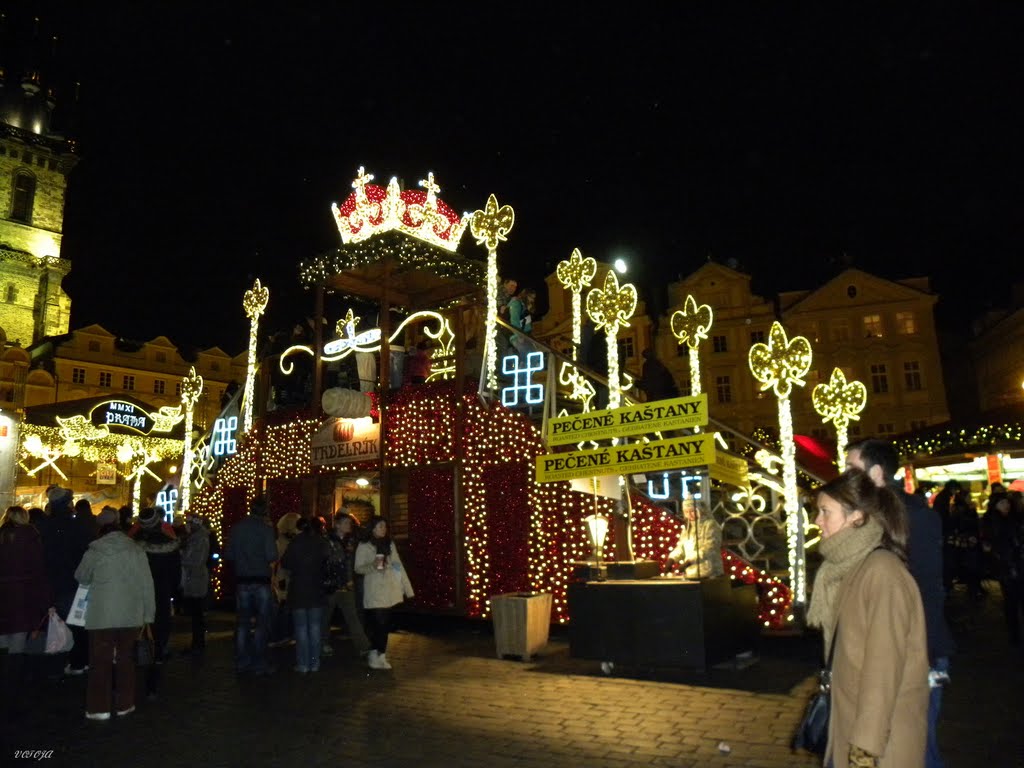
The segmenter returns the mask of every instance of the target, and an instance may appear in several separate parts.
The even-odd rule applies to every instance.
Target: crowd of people
[[[383,517],[373,516],[363,534],[358,520],[343,507],[336,512],[330,525],[319,517],[303,517],[294,512],[282,515],[275,526],[271,525],[267,502],[261,497],[254,500],[248,516],[234,526],[229,534],[225,555],[234,568],[236,589],[236,670],[241,674],[269,675],[276,671],[267,649],[294,641],[296,658],[294,672],[304,675],[319,672],[322,657],[334,654],[329,627],[336,610],[340,612],[355,651],[373,669],[392,669],[386,656],[392,608],[415,593]]]
[[[87,499],[74,502],[71,490],[51,485],[44,508],[8,507],[0,524],[0,648],[6,648],[2,676],[5,694],[16,690],[26,681],[26,655],[43,652],[40,642],[54,616],[67,623],[74,642],[69,652],[46,655],[43,666],[47,677],[88,675],[85,715],[90,720],[110,720],[112,712],[121,717],[135,711],[136,643],[151,636],[152,662],[145,670],[145,690],[148,697],[157,697],[161,668],[169,652],[173,600],[178,599],[192,611],[193,645],[189,652],[201,653],[205,646],[205,604],[209,589],[209,561],[216,542],[207,520],[188,514],[177,527],[165,522],[163,512],[149,505],[134,516],[130,507],[105,507],[96,515]],[[74,602],[87,604],[82,622],[70,620]],[[7,694],[4,699],[10,706],[19,697]]]

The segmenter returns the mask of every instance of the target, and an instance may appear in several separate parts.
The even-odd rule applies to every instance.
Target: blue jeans
[[[318,671],[320,666],[322,620],[325,606],[315,606],[308,608],[297,608],[292,611],[297,660],[297,666],[300,671]]]
[[[926,768],[944,768],[944,763],[939,752],[937,740],[937,724],[941,703],[943,686],[930,688],[928,716],[928,725],[926,749]],[[940,657],[935,659],[935,663],[932,669],[939,672],[949,672],[949,662],[948,657]]]
[[[265,671],[268,665],[266,657],[268,633],[271,607],[271,590],[269,584],[242,584],[236,586],[236,616],[237,620],[235,636],[236,654],[236,664],[238,671]]]

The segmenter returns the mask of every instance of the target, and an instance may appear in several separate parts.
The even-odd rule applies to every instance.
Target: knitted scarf
[[[882,543],[883,529],[877,521],[869,520],[861,527],[848,527],[820,541],[819,548],[823,561],[815,577],[811,603],[807,616],[808,625],[823,628],[826,653],[830,646],[836,618],[836,598],[840,585],[847,574],[861,564],[868,554]]]

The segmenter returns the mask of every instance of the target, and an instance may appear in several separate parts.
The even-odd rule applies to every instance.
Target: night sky
[[[1009,303],[1024,235],[1021,9],[1010,5],[923,3],[919,8],[852,5],[842,12],[810,4],[623,4],[612,14],[591,3],[526,5],[341,3],[293,3],[276,11],[234,13],[223,3],[116,3],[58,12],[42,3],[41,38],[59,37],[52,77],[82,83],[73,126],[82,158],[70,181],[63,256],[74,263],[64,286],[73,299],[72,328],[97,321],[118,335],[144,340],[163,333],[179,344],[241,352],[248,340],[241,296],[257,276],[272,290],[266,328],[285,328],[312,310],[312,296],[297,285],[298,261],[340,244],[329,206],[344,199],[361,164],[381,183],[396,175],[410,188],[433,170],[445,201],[458,211],[481,209],[490,192],[516,209],[516,225],[500,252],[500,270],[534,286],[576,247],[601,260],[625,256],[652,307],[663,307],[663,284],[713,258],[750,273],[759,293],[813,288],[847,264],[891,278],[932,276],[943,327],[960,331],[988,307]],[[32,37],[23,2],[7,10],[7,51]],[[485,255],[467,232],[459,252]]]

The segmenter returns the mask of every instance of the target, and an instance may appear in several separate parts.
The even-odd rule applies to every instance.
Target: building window
[[[916,322],[914,313],[909,311],[896,313],[896,323],[897,333],[908,335],[917,333]]]
[[[818,321],[811,321],[806,324],[804,332],[805,337],[809,339],[811,342],[818,343],[820,340],[820,327]]]
[[[155,361],[161,363],[166,363],[166,353],[162,351],[157,351],[155,354]]]
[[[821,427],[812,428],[812,436],[816,439],[821,440],[825,440],[829,438],[829,434],[827,429]]]
[[[75,367],[72,371],[72,382],[75,384],[86,384],[86,372],[84,368]]]
[[[728,351],[727,337],[723,335],[716,335],[712,337],[713,345],[713,351],[716,353],[723,353]]]
[[[618,353],[621,360],[631,359],[635,356],[634,345],[634,341],[632,337],[625,337],[617,340],[618,348]],[[219,371],[219,364],[215,362],[211,364],[211,370]]]
[[[181,394],[181,383],[180,381],[175,383],[175,394],[176,396],[180,396]]]
[[[890,435],[895,433],[894,423],[886,422],[878,424],[878,435]]]
[[[915,431],[923,429],[927,426],[927,420],[911,420],[909,423],[911,431]]]
[[[166,381],[157,378],[154,382],[154,390],[153,390],[155,394],[165,394]]]
[[[923,389],[919,361],[908,361],[903,364],[904,371],[905,389],[908,391],[919,391]]]
[[[100,342],[96,340],[90,340],[88,343],[88,351],[93,352],[100,352],[101,350]]]
[[[112,373],[103,371],[99,375],[99,386],[107,388],[111,387],[112,383]]]
[[[845,317],[831,321],[830,326],[831,341],[842,342],[850,340],[850,333],[849,322]]]
[[[684,378],[680,379],[679,384],[679,388],[680,396],[687,396],[691,394],[691,380],[688,375]]]
[[[729,375],[716,377],[717,401],[720,403],[731,403],[731,384]]]
[[[684,343],[677,346],[677,356],[681,357],[688,356],[688,352],[689,348],[688,344]]]
[[[888,393],[888,384],[886,366],[885,364],[872,364],[870,368],[871,373],[872,389],[875,394]]]
[[[865,338],[881,338],[883,334],[881,315],[875,314],[863,316],[863,327]]]
[[[29,222],[32,216],[36,186],[35,178],[26,172],[17,172],[14,179],[11,219],[23,222]]]
[[[8,284],[6,291],[6,303],[15,303],[17,296],[17,288],[12,284]]]
[[[852,438],[861,437],[861,428],[859,424],[851,424],[848,428],[848,437]]]
[[[758,343],[765,343],[765,333],[762,329],[757,331],[750,331],[750,337],[751,345]]]
[[[31,165],[34,157],[32,153],[28,152],[24,152],[22,156],[22,162],[28,165]]]
[[[135,375],[123,375],[123,389],[127,391],[131,391],[135,389]]]

